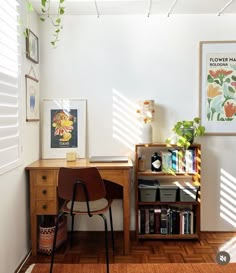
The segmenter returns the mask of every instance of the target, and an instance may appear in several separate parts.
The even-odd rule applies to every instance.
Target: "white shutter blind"
[[[19,18],[19,8],[18,1],[14,0],[1,0],[0,11],[0,174],[15,167],[20,163],[21,157],[20,128],[20,105],[19,101],[20,97],[20,64],[20,35],[21,35],[18,24]]]

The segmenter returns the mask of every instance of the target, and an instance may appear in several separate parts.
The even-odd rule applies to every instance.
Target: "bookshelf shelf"
[[[158,172],[151,170],[152,159],[151,161],[152,154],[156,152],[161,155],[163,165],[167,161],[162,155],[167,154],[171,157],[171,164],[173,164],[173,155],[179,148],[174,145],[170,146],[163,143],[154,143],[150,144],[139,144],[135,145],[135,178],[136,200],[135,204],[136,214],[136,239],[200,239],[200,206],[201,164],[201,145],[195,143],[190,146],[188,151],[183,153],[185,155],[178,159],[178,166],[181,165],[181,172],[178,168],[171,172],[160,171]],[[161,195],[162,186],[167,184],[178,185],[175,199],[170,201],[170,199],[162,200]],[[149,182],[158,183],[158,189],[150,187],[150,191],[146,195],[147,199],[142,200],[141,194],[142,188],[139,188],[140,184],[147,183],[149,188]],[[184,194],[190,189],[190,195],[197,187],[197,190],[192,200],[184,199]],[[153,197],[153,191],[157,190],[154,196],[155,200],[148,200],[149,195]],[[140,159],[142,159],[142,169],[140,169]],[[171,195],[167,192],[165,192],[166,196]],[[166,170],[166,166],[162,169]],[[169,157],[167,162],[170,162]]]
[[[198,239],[198,234],[183,234],[185,235],[175,234],[168,235],[160,234],[141,234],[143,235],[139,235],[139,239],[150,239],[148,240],[153,239],[176,239],[174,240],[181,239]]]

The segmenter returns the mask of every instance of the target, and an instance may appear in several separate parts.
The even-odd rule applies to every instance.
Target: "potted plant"
[[[205,131],[205,127],[201,125],[201,119],[198,117],[196,117],[192,120],[188,120],[178,121],[171,130],[175,133],[172,136],[166,139],[166,143],[169,144],[174,144],[181,148],[188,149],[189,147],[193,142],[196,137],[204,135]]]

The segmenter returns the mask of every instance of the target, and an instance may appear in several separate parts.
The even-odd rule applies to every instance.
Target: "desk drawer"
[[[52,186],[51,187],[43,186],[38,186],[40,187],[35,187],[35,196],[36,200],[43,200],[54,199],[58,198],[56,196],[56,188]]]
[[[56,187],[57,181],[57,172],[52,170],[38,170],[36,171],[31,171],[32,178],[31,179],[32,182],[30,183],[34,183],[35,186],[53,185],[55,185]]]
[[[57,206],[55,200],[40,200],[36,201],[36,211],[38,215],[43,214],[41,215],[50,214],[57,214]]]

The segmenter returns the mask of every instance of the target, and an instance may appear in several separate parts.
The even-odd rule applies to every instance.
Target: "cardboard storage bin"
[[[140,182],[139,180],[139,185],[140,197],[140,201],[143,202],[155,202],[156,200],[156,198],[158,186],[159,185],[157,181],[145,180],[141,180]]]
[[[163,202],[176,202],[176,198],[178,187],[178,186],[170,184],[165,184],[167,185],[161,185],[159,186],[160,194],[160,201]]]
[[[180,201],[185,202],[192,202],[197,200],[197,199],[199,188],[198,186],[182,186],[179,188],[180,192]]]

